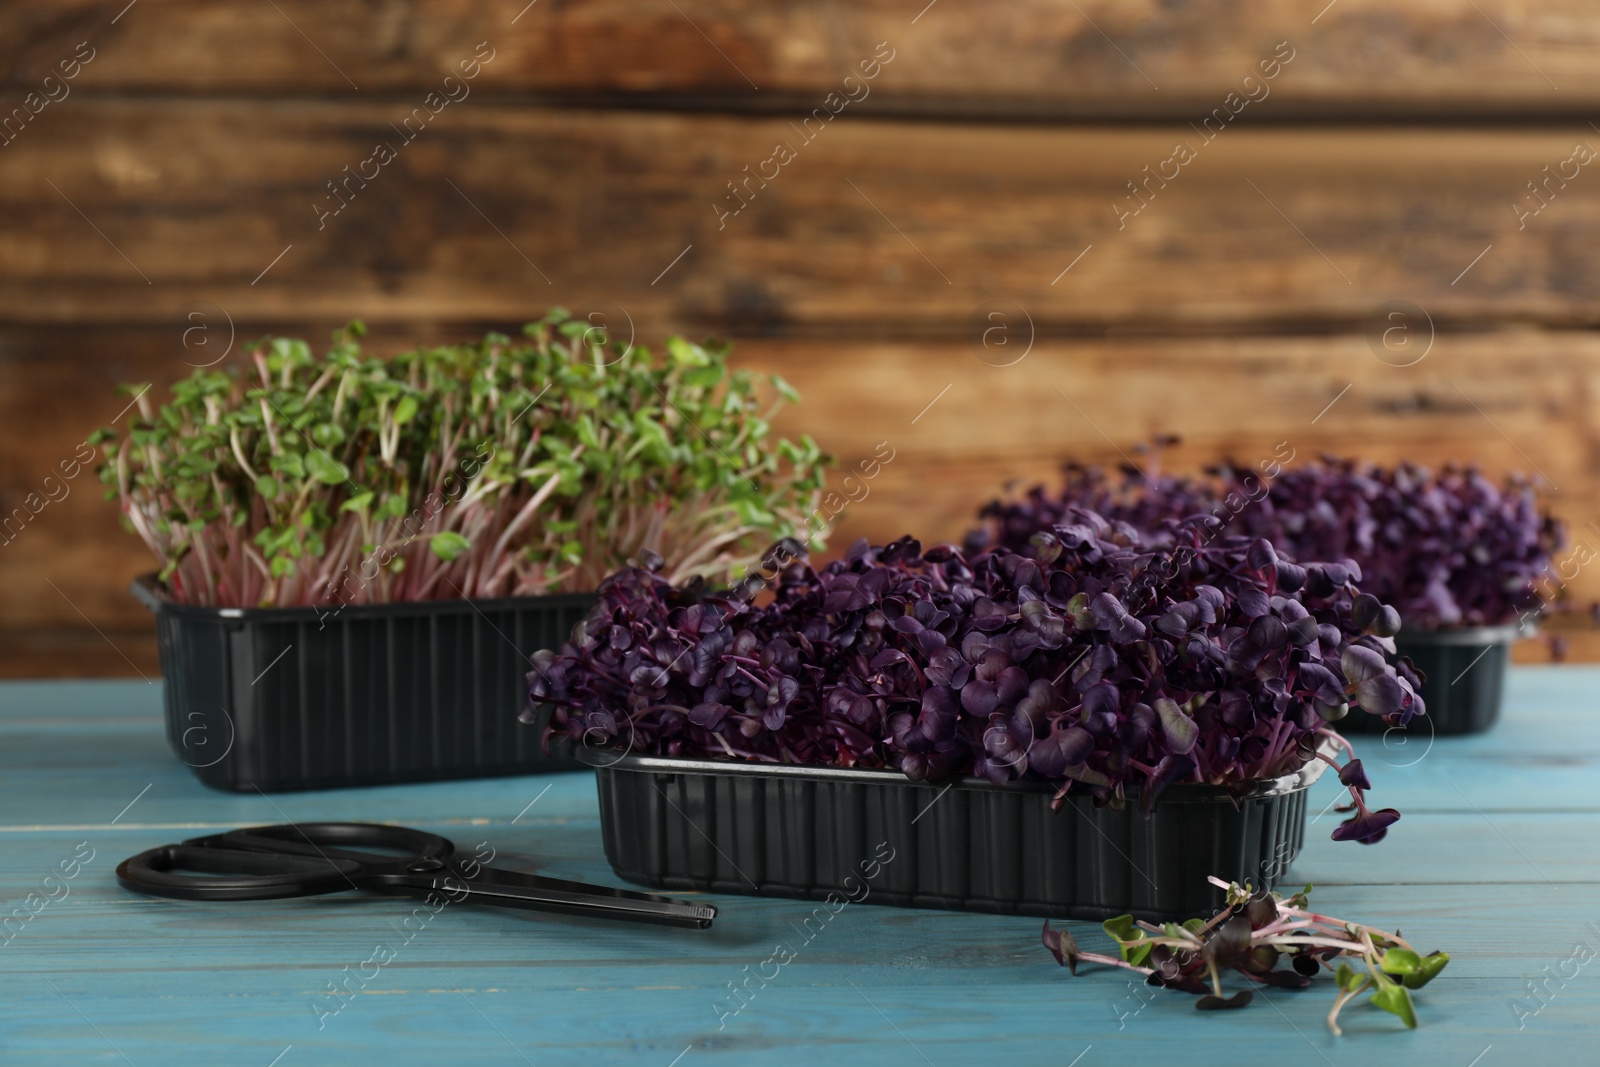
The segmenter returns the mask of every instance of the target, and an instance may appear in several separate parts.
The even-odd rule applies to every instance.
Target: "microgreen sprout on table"
[[[1254,983],[1292,990],[1305,989],[1322,972],[1332,972],[1338,989],[1326,1022],[1333,1033],[1340,1034],[1339,1014],[1354,998],[1370,992],[1369,1003],[1400,1018],[1409,1029],[1418,1026],[1412,993],[1428,984],[1451,961],[1448,953],[1435,951],[1423,956],[1399,934],[1314,912],[1309,906],[1310,885],[1289,897],[1212,877],[1208,881],[1227,892],[1226,907],[1210,918],[1155,925],[1124,915],[1105,921],[1101,927],[1119,946],[1118,956],[1082,951],[1068,931],[1044,924],[1041,940],[1058,961],[1076,976],[1079,963],[1092,962],[1143,974],[1148,984],[1195,994],[1199,1010],[1237,1009],[1250,1005],[1255,993],[1248,988],[1226,995],[1221,972],[1231,969]]]

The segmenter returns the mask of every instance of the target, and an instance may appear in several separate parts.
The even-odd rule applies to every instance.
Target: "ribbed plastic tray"
[[[220,789],[280,791],[532,773],[582,767],[568,756],[543,754],[540,731],[518,723],[517,714],[527,703],[526,677],[531,653],[565,641],[596,599],[588,594],[469,601],[449,600],[326,608],[215,608],[176,604],[166,598],[159,584],[147,576],[134,583],[133,593],[156,614],[169,744],[204,784]]]
[[[888,905],[1100,920],[1127,912],[1149,920],[1177,920],[1219,909],[1223,895],[1206,881],[1208,875],[1273,885],[1303,845],[1307,790],[1327,765],[1316,759],[1294,775],[1260,783],[1242,797],[1212,786],[1171,786],[1146,818],[1133,802],[1123,809],[1095,808],[1090,797],[1071,798],[1060,811],[1051,811],[1049,787],[968,780],[946,786],[913,783],[897,772],[645,757],[584,750],[582,757],[596,765],[604,851],[615,872],[626,881],[655,888],[817,899],[833,894]]]
[[[1422,691],[1427,715],[1408,724],[1403,733],[1423,737],[1478,733],[1490,729],[1499,719],[1512,644],[1519,638],[1532,636],[1534,630],[1514,624],[1508,626],[1402,633],[1395,637],[1398,656],[1409,656],[1426,677]],[[1382,719],[1355,709],[1336,725],[1341,732],[1368,733],[1390,731]]]

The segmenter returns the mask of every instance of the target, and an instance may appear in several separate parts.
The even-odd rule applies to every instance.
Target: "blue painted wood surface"
[[[727,1064],[1078,1064],[1287,1062],[1361,1065],[1436,1063],[1472,1067],[1591,1057],[1600,996],[1600,667],[1517,668],[1502,724],[1489,735],[1386,748],[1379,738],[1357,739],[1380,802],[1406,812],[1387,840],[1374,848],[1327,841],[1338,814],[1320,814],[1287,880],[1317,882],[1314,900],[1327,912],[1400,928],[1420,948],[1452,951],[1449,970],[1418,997],[1422,1028],[1407,1033],[1392,1016],[1360,1006],[1345,1010],[1343,1039],[1324,1029],[1332,983],[1298,993],[1274,992],[1243,1012],[1198,1014],[1188,996],[1135,987],[1120,973],[1089,967],[1074,979],[1046,956],[1036,920],[850,905],[807,942],[795,930],[813,904],[722,896],[712,931],[680,931],[452,905],[407,935],[411,902],[349,896],[243,904],[182,903],[133,895],[115,885],[113,867],[130,853],[195,834],[244,824],[321,819],[391,821],[424,827],[557,876],[617,885],[600,852],[594,784],[588,773],[274,796],[221,794],[202,788],[165,748],[158,688],[140,683],[6,683],[0,694],[0,915],[54,895],[0,945],[0,1063],[293,1066],[320,1064],[634,1064],[651,1067]],[[755,972],[781,942],[797,954],[736,1016],[728,986]],[[379,944],[394,950],[393,961],[356,978]],[[1327,780],[1313,793],[1313,814],[1338,796]],[[1093,924],[1072,924],[1084,947],[1101,943]],[[78,859],[77,874],[63,883],[45,877]],[[340,982],[353,992],[337,1002],[325,994]]]

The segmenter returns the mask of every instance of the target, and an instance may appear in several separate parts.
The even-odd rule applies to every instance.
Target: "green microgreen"
[[[200,370],[172,386],[171,399],[156,409],[144,395],[126,433],[101,429],[92,440],[105,446],[100,476],[131,527],[156,555],[171,595],[180,602],[232,607],[362,603],[592,591],[605,575],[648,553],[659,554],[676,582],[699,577],[721,585],[739,579],[777,539],[799,536],[818,546],[828,527],[813,516],[828,459],[810,438],[774,439],[769,420],[797,395],[782,379],[730,368],[726,344],[670,338],[659,358],[642,346],[623,344],[555,309],[516,339],[491,332],[479,342],[416,348],[386,360],[362,354],[360,322],[338,330],[325,354],[299,340],[277,337],[248,346],[240,366]]]

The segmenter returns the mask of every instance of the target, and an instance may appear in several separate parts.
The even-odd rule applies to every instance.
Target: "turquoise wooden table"
[[[141,683],[14,683],[0,686],[0,893],[9,921],[0,950],[0,1062],[308,1067],[315,1064],[626,1064],[644,1067],[708,1067],[713,1064],[1106,1065],[1162,1061],[1489,1067],[1572,1058],[1594,1064],[1600,992],[1600,668],[1517,668],[1503,722],[1491,735],[1386,751],[1375,741],[1359,742],[1380,801],[1406,813],[1387,840],[1374,848],[1328,841],[1337,814],[1320,815],[1288,881],[1317,883],[1314,900],[1331,913],[1398,928],[1421,949],[1447,948],[1455,962],[1419,998],[1420,1030],[1370,1008],[1346,1009],[1342,1039],[1324,1029],[1331,983],[1297,993],[1274,991],[1243,1012],[1199,1014],[1189,996],[1139,988],[1105,969],[1070,977],[1040,948],[1038,920],[847,906],[739,1014],[726,1017],[730,986],[758,968],[813,907],[792,901],[719,896],[716,927],[703,933],[456,906],[405,927],[411,902],[344,896],[243,904],[182,903],[127,894],[114,881],[115,864],[137,850],[241,824],[327,819],[393,821],[441,832],[467,849],[481,842],[556,876],[617,885],[600,852],[594,784],[588,773],[275,796],[222,794],[202,788],[165,748],[158,687]],[[1328,780],[1313,794],[1313,812],[1337,797]],[[1100,936],[1093,924],[1072,924],[1086,948]],[[390,947],[390,961],[373,965],[376,945]]]

